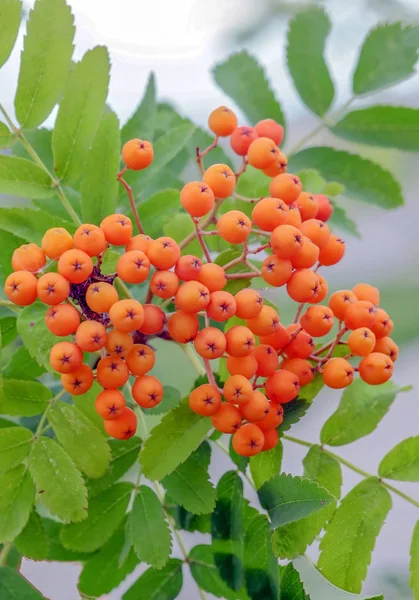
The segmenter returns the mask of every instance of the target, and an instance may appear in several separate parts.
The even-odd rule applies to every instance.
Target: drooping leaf
[[[106,48],[99,46],[87,52],[79,63],[77,63],[68,80],[64,95],[61,101],[52,137],[55,170],[60,179],[70,182],[75,182],[81,175],[87,152],[102,118],[108,91],[109,77],[109,57]]]
[[[365,578],[377,537],[392,505],[391,497],[389,493],[379,482],[377,478],[369,478],[364,480],[352,489],[342,501],[331,520],[326,527],[326,532],[320,544],[321,551],[318,563],[318,567],[325,577],[334,584],[343,589],[353,593],[360,593]]]
[[[197,545],[191,549],[189,554],[191,574],[199,587],[203,590],[219,598],[223,598],[227,600],[246,600],[248,597],[244,591],[237,592],[228,587],[226,583],[220,577],[214,558],[214,548],[209,545]]]
[[[281,442],[279,441],[275,448],[258,454],[250,458],[250,469],[253,480],[257,490],[266,482],[276,475],[280,473],[283,453],[283,447]]]
[[[157,569],[161,568],[166,564],[170,557],[172,543],[170,529],[165,516],[160,500],[152,489],[146,486],[140,486],[135,497],[128,524],[130,540],[139,560]]]
[[[325,11],[319,7],[311,6],[305,10],[297,14],[290,22],[288,31],[287,62],[295,86],[300,96],[307,107],[319,116],[323,116],[331,106],[334,96],[334,86],[324,58],[324,51],[326,40],[330,32],[331,26],[330,21]]]
[[[419,436],[414,436],[402,441],[389,451],[380,463],[378,472],[380,477],[390,479],[401,481],[419,482]]]
[[[89,391],[84,394],[72,397],[73,404],[94,424],[101,433],[107,437],[107,435],[104,429],[103,420],[98,414],[94,408],[94,404],[97,396],[102,390],[97,382],[94,382]],[[130,442],[128,441],[124,443]]]
[[[22,427],[9,427],[0,429],[0,472],[3,472],[13,468],[21,464],[28,455],[30,450],[30,446],[33,435],[30,430]]]
[[[32,380],[41,376],[46,371],[36,362],[35,362],[24,346],[20,346],[5,365],[2,371],[3,377],[18,380]]]
[[[61,542],[67,549],[83,552],[92,552],[104,545],[120,525],[125,515],[130,499],[131,494],[134,487],[131,483],[125,482],[115,484],[97,496],[90,500],[87,519],[79,523],[73,523],[64,526],[61,531]]]
[[[0,596],[1,600],[46,600],[44,596],[35,588],[30,584],[28,580],[21,575],[18,571],[8,566],[2,566],[0,569]]]
[[[404,203],[400,186],[391,173],[376,163],[357,155],[329,147],[319,146],[303,150],[290,158],[288,171],[292,172],[307,168],[317,169],[328,180],[334,180],[345,185],[345,194],[349,197],[364,202],[377,205],[387,209],[396,208]]]
[[[271,545],[269,523],[266,515],[259,515],[250,522],[246,529],[245,536],[245,578],[247,593],[252,600],[278,600],[279,586],[278,566],[277,561],[273,554]]]
[[[50,176],[40,167],[34,163],[22,158],[0,154],[0,193],[7,194],[19,197],[35,199],[41,199],[53,196],[55,192],[53,188]]]
[[[8,232],[28,242],[32,242],[40,244],[43,236],[46,230],[55,227],[65,227],[70,233],[74,233],[75,227],[72,223],[57,218],[46,211],[36,210],[29,208],[0,208],[0,229]],[[35,306],[42,306],[39,303]]]
[[[19,535],[14,541],[15,546],[21,554],[27,558],[34,560],[45,560],[48,558],[49,550],[49,544],[48,537],[41,518],[37,512],[33,510],[25,527]]]
[[[283,566],[279,565],[280,591],[279,600],[310,600],[310,597],[306,594],[298,572],[294,567],[292,563],[288,563],[288,565]]]
[[[388,24],[380,24],[369,32],[361,49],[358,61],[353,77],[353,92],[358,95],[372,92],[392,85],[414,74],[414,68],[418,57],[419,41],[419,27],[406,25],[400,22]]]
[[[121,135],[123,145],[131,139],[136,138],[153,141],[156,124],[157,107],[156,100],[156,89],[155,74],[151,72],[148,79],[143,98],[130,118],[122,128]]]
[[[136,462],[141,446],[141,440],[136,435],[127,440],[122,440],[111,439],[108,441],[111,451],[111,456],[109,468],[103,477],[99,479],[92,479],[87,481],[87,486],[90,499],[103,491],[119,480]]]
[[[359,238],[361,237],[356,222],[351,219],[347,214],[345,210],[335,202],[331,199],[331,203],[333,207],[333,212],[328,222],[334,232],[336,227],[336,229],[344,232]]]
[[[3,0],[0,9],[0,68],[7,61],[12,51],[18,34],[20,23],[22,7],[22,3],[21,0]]]
[[[173,558],[160,570],[150,568],[142,574],[138,580],[129,588],[122,597],[122,600],[174,600],[180,592],[183,584],[182,561],[178,559]]]
[[[18,536],[25,526],[28,521],[34,501],[34,487],[30,476],[26,466],[21,465],[11,470],[0,476],[0,543],[5,543],[12,542]]]
[[[419,520],[415,526],[412,537],[410,548],[410,586],[413,591],[415,600],[419,599]]]
[[[40,437],[33,444],[29,460],[29,468],[37,490],[37,497],[51,513],[65,522],[72,522],[84,520],[87,515],[87,492],[81,475],[68,455],[56,441],[45,437]]]
[[[10,379],[3,379],[3,388],[0,392],[0,413],[7,414],[13,416],[23,416],[30,417],[42,413],[45,409],[49,401],[52,397],[51,391],[44,385],[35,381],[29,381]]]
[[[61,402],[56,402],[49,411],[48,418],[59,441],[69,455],[73,460],[78,468],[90,478],[100,478],[106,471],[110,462],[110,449],[104,437],[85,415],[74,406]]]
[[[18,84],[15,100],[15,109],[18,120],[22,127],[29,129],[39,126],[48,117],[55,105],[59,100],[65,86],[70,68],[73,51],[73,41],[75,30],[72,13],[65,0],[36,0],[33,10],[30,11],[24,43],[24,48],[22,53]]]
[[[4,348],[9,344],[15,339],[17,335],[16,322],[16,317],[12,316],[2,316],[0,319],[0,326],[2,346]]]
[[[320,436],[322,444],[338,446],[350,443],[373,432],[390,407],[397,395],[402,389],[390,381],[378,386],[370,386],[360,379],[356,379],[353,384],[343,392],[338,408],[324,424]]]

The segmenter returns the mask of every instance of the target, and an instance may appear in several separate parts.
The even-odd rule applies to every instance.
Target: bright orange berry
[[[152,265],[158,269],[162,269],[166,270],[174,267],[180,256],[180,248],[176,241],[169,237],[166,236],[158,238],[150,243],[147,253],[147,255]]]
[[[302,185],[300,179],[295,175],[286,173],[275,176],[270,183],[269,192],[271,196],[283,200],[288,205],[293,204],[297,199],[302,191]]]
[[[158,405],[162,401],[164,393],[163,385],[156,377],[149,375],[142,375],[136,379],[132,387],[132,394],[133,398],[137,404],[144,408],[152,408]]]
[[[394,362],[398,359],[399,349],[396,343],[389,337],[384,337],[377,340],[375,346],[373,350],[376,353],[380,353],[384,354],[390,358]]]
[[[378,306],[380,302],[380,294],[379,290],[375,287],[371,285],[364,283],[358,283],[352,290],[358,300],[364,300],[369,301],[376,306]]]
[[[358,367],[360,376],[365,382],[371,385],[379,385],[384,383],[390,379],[393,373],[394,367],[393,361],[386,355],[378,352],[373,352],[366,356],[362,359]]]
[[[152,163],[154,155],[153,145],[150,142],[136,138],[125,143],[122,149],[122,160],[130,170],[141,170],[147,168]]]
[[[237,407],[229,403],[222,403],[217,410],[212,416],[211,421],[215,429],[223,433],[234,433],[241,427],[242,421],[241,413]]]
[[[100,225],[100,227],[104,233],[106,239],[108,243],[117,246],[125,246],[130,242],[132,234],[132,223],[130,219],[124,215],[120,214],[113,214],[104,218]]]
[[[135,300],[129,299],[123,299],[113,304],[109,311],[109,317],[114,327],[121,332],[129,333],[135,331],[144,324],[144,310],[142,305]]]
[[[218,137],[227,137],[231,135],[237,126],[237,118],[234,112],[230,109],[225,106],[221,106],[211,112],[208,121],[208,125],[210,130]]]
[[[105,346],[106,338],[106,329],[100,322],[87,320],[80,323],[75,336],[75,340],[80,349],[86,352],[94,352],[98,351]]]
[[[157,334],[161,332],[164,326],[166,319],[166,315],[164,311],[159,307],[153,304],[143,304],[144,316],[144,321],[142,325],[137,329],[142,333],[148,335],[152,335]]]
[[[236,183],[236,178],[232,170],[226,164],[215,164],[206,169],[203,175],[203,182],[209,186],[214,194],[215,198],[225,198],[229,196],[233,193]]]
[[[374,348],[376,340],[375,336],[371,330],[365,327],[361,327],[352,331],[348,338],[347,343],[352,354],[359,356],[366,356],[372,352]]]
[[[73,238],[67,230],[63,228],[52,228],[47,230],[42,239],[41,245],[43,250],[48,257],[52,259],[57,259],[65,252],[73,248],[74,244]]]
[[[143,234],[138,234],[129,240],[125,247],[125,251],[128,252],[135,250],[139,250],[147,254],[148,247],[153,240],[150,236]]]
[[[109,356],[104,358],[103,358],[98,362],[96,375],[98,384],[107,389],[115,389],[123,386],[129,380],[129,371],[127,366],[123,360],[116,356]]]
[[[249,329],[256,335],[261,336],[268,336],[274,333],[280,325],[278,312],[270,306],[265,305],[257,316],[251,319],[246,320],[246,324]]]
[[[212,360],[220,357],[225,353],[227,342],[224,333],[214,327],[204,327],[196,336],[194,340],[194,346],[197,353],[203,358]]]
[[[182,284],[176,293],[175,300],[176,307],[180,310],[190,313],[196,313],[206,308],[210,301],[210,292],[206,286],[196,281],[189,281]]]
[[[251,353],[255,346],[255,339],[251,330],[244,326],[239,325],[233,327],[226,331],[225,335],[226,343],[226,350],[229,355],[238,358],[247,356]]]
[[[355,295],[352,291],[348,290],[341,290],[332,294],[329,300],[328,304],[334,314],[336,318],[343,322],[347,309],[351,303],[355,302],[357,299]]]
[[[213,208],[215,200],[214,193],[207,183],[194,181],[186,184],[182,189],[180,193],[180,201],[183,207],[191,216],[196,218],[204,216]]]
[[[133,346],[133,338],[128,333],[124,333],[119,331],[115,329],[108,332],[105,345],[107,352],[111,355],[117,356],[124,359]]]
[[[273,119],[268,118],[260,121],[255,125],[255,129],[260,137],[265,137],[270,139],[278,146],[282,143],[284,135],[284,130],[283,126],[278,123]]]
[[[59,304],[65,300],[66,300],[70,292],[70,285],[66,278],[57,273],[52,272],[42,275],[37,282],[37,290],[38,298],[44,303],[51,306]]]
[[[169,333],[174,340],[180,343],[187,343],[194,340],[199,330],[199,320],[195,314],[182,311],[177,311],[170,316],[167,324]]]
[[[252,142],[249,147],[248,150],[247,158],[250,165],[258,169],[266,169],[272,165],[279,153],[279,150],[275,142],[267,137],[259,137]]]
[[[239,406],[240,412],[244,419],[251,422],[259,421],[269,414],[269,409],[270,405],[268,400],[265,395],[261,392],[256,390],[252,392],[247,402]]]
[[[256,358],[258,365],[256,375],[260,377],[268,377],[274,373],[278,366],[278,358],[276,350],[272,346],[265,344],[258,344],[255,348],[252,355]]]
[[[346,387],[352,383],[354,376],[354,369],[346,359],[338,357],[336,357],[327,361],[327,362],[323,368],[323,373],[322,373],[325,384],[332,389],[341,389]]]
[[[233,448],[237,454],[244,456],[253,456],[262,451],[265,443],[265,438],[263,433],[259,427],[253,423],[249,423],[244,425],[234,433],[232,440]]]
[[[255,128],[251,127],[242,126],[235,128],[231,135],[230,142],[231,148],[237,155],[241,156],[245,156],[247,153],[250,145],[253,141],[259,137],[257,132]]]
[[[89,285],[86,292],[86,302],[90,309],[98,313],[104,313],[109,312],[110,308],[118,301],[118,294],[115,288],[110,284],[106,282],[96,282]]]
[[[126,407],[120,416],[112,420],[104,420],[104,427],[109,436],[121,440],[125,440],[135,435],[137,427],[137,417],[133,410],[128,407]]]
[[[285,285],[291,277],[293,270],[291,260],[279,258],[275,255],[270,255],[262,262],[261,272],[262,278],[269,284],[273,286],[278,287]]]
[[[91,257],[100,255],[105,249],[107,244],[104,232],[100,228],[95,225],[89,224],[82,224],[76,231],[74,235],[74,244],[76,249],[83,251]]]
[[[210,319],[219,322],[223,322],[235,315],[236,309],[236,302],[234,296],[228,292],[222,290],[213,292],[210,295],[210,301],[206,309],[206,311]]]
[[[310,306],[300,319],[301,326],[313,337],[321,337],[328,334],[332,329],[334,322],[334,316],[332,311],[328,306]]]
[[[287,283],[287,294],[295,301],[301,303],[312,302],[316,297],[320,283],[317,274],[309,269],[300,269],[293,272]]]
[[[155,354],[151,347],[144,344],[134,344],[126,356],[126,363],[131,373],[136,376],[140,376],[146,374],[154,367],[155,361]]]
[[[203,384],[192,391],[189,397],[189,405],[192,411],[203,416],[211,416],[215,414],[221,405],[221,395],[217,388],[211,384]]]
[[[246,404],[250,400],[253,393],[253,389],[252,385],[248,379],[242,375],[238,374],[229,377],[226,381],[223,388],[223,395],[227,402],[239,405]]]
[[[46,265],[46,258],[44,250],[35,244],[30,243],[21,246],[13,252],[11,263],[14,271],[27,271],[35,273],[41,270]]]
[[[300,252],[303,244],[303,236],[298,228],[284,224],[274,229],[271,235],[270,242],[273,251],[278,258],[289,259],[291,258]]]
[[[225,240],[232,244],[237,244],[245,242],[250,235],[251,227],[251,221],[242,211],[232,210],[220,216],[217,222],[217,229],[220,236]]]
[[[150,283],[150,289],[153,294],[160,298],[167,299],[172,298],[176,293],[179,287],[179,278],[177,274],[171,271],[167,270],[162,270],[160,271],[156,271],[151,278]]]
[[[119,418],[123,413],[126,406],[125,398],[121,391],[114,389],[106,389],[99,393],[95,401],[95,410],[103,419],[111,421]]]
[[[79,369],[83,362],[83,354],[80,348],[75,344],[66,341],[62,341],[53,346],[50,352],[50,366],[56,371],[63,374],[71,373]]]
[[[301,358],[288,358],[280,363],[280,369],[290,371],[295,374],[298,378],[300,383],[300,388],[306,385],[312,381],[316,373],[316,368],[312,366],[312,364],[306,360]]]
[[[226,275],[224,269],[220,265],[213,263],[207,263],[202,265],[202,268],[197,278],[198,281],[208,288],[210,292],[218,291],[223,289],[227,283]]]
[[[344,322],[347,329],[357,329],[361,327],[366,327],[372,330],[377,318],[377,310],[371,302],[367,301],[355,301],[349,305],[345,313]]]
[[[50,307],[47,311],[45,317],[45,322],[47,327],[54,335],[62,337],[75,333],[80,323],[80,315],[76,308],[69,304],[65,303]]]
[[[319,259],[319,264],[326,266],[331,266],[338,263],[343,257],[345,253],[345,243],[342,239],[335,235],[331,234],[328,243],[320,250]]]
[[[198,257],[191,255],[185,255],[180,257],[176,264],[175,271],[180,280],[185,281],[198,280],[200,273],[202,269],[202,261]]]
[[[77,370],[71,373],[61,375],[61,382],[64,389],[73,396],[83,395],[92,387],[94,379],[93,371],[88,365],[82,364]]]
[[[246,288],[246,289],[241,290],[235,295],[236,305],[236,316],[243,319],[251,319],[257,316],[261,312],[263,305],[263,299],[261,295],[255,290]]]
[[[252,354],[247,356],[238,358],[230,356],[227,358],[226,365],[228,371],[230,375],[242,375],[248,379],[252,378],[256,373],[258,365],[255,357]]]
[[[93,269],[93,263],[91,257],[81,250],[75,249],[71,249],[63,253],[58,260],[58,272],[71,283],[76,284],[82,283],[88,279],[92,273]]]
[[[260,200],[254,207],[252,213],[252,220],[261,230],[271,232],[278,226],[285,224],[288,211],[288,207],[286,203],[280,199],[271,197],[267,197]]]

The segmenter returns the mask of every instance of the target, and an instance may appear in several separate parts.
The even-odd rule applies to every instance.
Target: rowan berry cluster
[[[126,169],[141,170],[152,164],[154,150],[149,142],[135,139],[124,145],[122,155],[126,167],[116,176],[126,189],[140,234],[133,236],[131,219],[121,214],[109,215],[99,226],[83,223],[72,236],[62,227],[47,230],[40,247],[30,243],[15,250],[12,260],[14,273],[7,278],[4,290],[11,301],[24,307],[38,299],[49,306],[44,320],[49,330],[57,336],[75,336],[71,341],[60,341],[51,348],[50,364],[61,376],[63,387],[73,395],[88,392],[95,378],[104,389],[96,399],[95,409],[105,420],[105,428],[110,436],[125,440],[136,432],[136,416],[120,390],[133,374],[132,397],[144,409],[154,408],[164,398],[162,382],[149,373],[155,362],[155,354],[147,341],[158,334],[182,344],[192,344],[204,363],[208,382],[193,390],[189,398],[190,409],[211,419],[216,430],[233,435],[232,446],[241,455],[250,456],[274,447],[278,441],[278,427],[283,419],[283,405],[297,398],[301,389],[321,373],[327,386],[340,389],[352,383],[356,371],[367,384],[378,385],[390,379],[399,349],[389,336],[394,325],[386,312],[379,306],[379,291],[371,285],[360,283],[352,290],[336,291],[324,305],[329,289],[318,268],[337,264],[345,254],[345,243],[325,224],[334,210],[327,197],[304,191],[298,176],[287,173],[287,158],[279,148],[283,138],[283,127],[269,118],[251,127],[238,127],[235,113],[223,106],[209,116],[209,127],[215,135],[214,142],[202,152],[197,149],[197,162],[202,174],[201,180],[187,183],[180,192],[180,203],[193,220],[194,232],[179,244],[170,237],[149,238],[143,231],[131,190],[123,177]],[[274,288],[284,286],[290,298],[299,304],[294,323],[284,326],[276,309],[266,303],[258,289],[244,288],[234,294],[226,290],[230,280],[261,278]],[[269,197],[247,199],[235,193],[236,182],[249,164],[270,176]],[[231,149],[244,160],[237,174],[226,164],[215,164],[204,170],[202,159],[218,145],[220,137],[230,137]],[[239,256],[222,266],[214,262],[205,237],[215,235],[240,248]],[[144,305],[131,298],[120,299],[115,284],[116,277],[132,286],[149,280],[149,288]],[[110,245],[123,248],[114,275],[101,274],[102,258]],[[224,199],[231,196],[250,203],[250,213],[232,210],[217,215]],[[211,364],[215,359],[225,359],[229,375],[222,389],[217,386]],[[181,252],[195,237],[201,245],[205,259]],[[317,347],[314,339],[329,335],[335,325],[338,333],[324,345]],[[334,356],[343,344],[347,350],[346,357]],[[162,309],[173,301],[174,312],[167,313]],[[231,316],[243,322],[229,327]],[[262,254],[261,264],[252,260]],[[358,357],[362,358],[356,367],[352,361]],[[245,267],[239,272],[232,267]]]

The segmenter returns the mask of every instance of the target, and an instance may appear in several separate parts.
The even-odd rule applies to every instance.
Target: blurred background
[[[67,0],[74,14],[77,29],[75,59],[79,59],[87,49],[102,43],[108,47],[112,63],[109,102],[123,124],[131,114],[143,93],[150,71],[156,74],[159,101],[170,100],[181,113],[204,128],[210,110],[224,102],[236,108],[216,86],[211,74],[212,67],[237,50],[246,49],[262,63],[286,115],[288,124],[287,143],[289,148],[316,126],[318,120],[304,108],[286,71],[285,40],[289,17],[308,3],[296,0],[179,0],[172,2],[165,0],[139,1]],[[310,144],[350,148],[385,165],[402,184],[406,205],[393,212],[342,199],[349,214],[357,223],[361,239],[346,236],[347,254],[339,269],[331,269],[327,275],[331,290],[352,286],[359,281],[367,281],[382,289],[382,304],[395,321],[394,340],[402,346],[394,378],[399,385],[416,383],[419,355],[419,294],[417,226],[419,214],[417,157],[409,153],[350,144],[321,132]],[[419,0],[327,0],[313,3],[325,6],[333,25],[326,49],[326,56],[336,88],[335,108],[340,107],[350,95],[352,73],[361,44],[369,29],[380,22],[401,20],[413,24],[419,24]],[[393,497],[393,508],[379,537],[364,590],[370,596],[384,592],[386,600],[402,600],[414,598],[408,587],[409,543],[419,511],[398,497]],[[383,455],[402,439],[418,433],[419,409],[416,388],[400,396],[373,434],[339,450],[340,455],[374,473]],[[24,562],[21,572],[51,600],[75,600],[79,598],[76,586],[80,568],[76,565]],[[292,434],[317,443],[321,426],[336,407],[341,394],[330,391],[321,394],[305,419],[294,427]],[[415,76],[397,86],[355,102],[353,108],[375,104],[389,104],[419,107],[419,78]],[[8,112],[12,114],[24,29],[24,24],[9,63],[0,72],[1,99]],[[174,381],[186,394],[194,378],[182,356],[173,351],[158,374],[166,385]],[[297,564],[312,600],[343,600],[352,596],[322,589],[312,577],[306,563],[301,561]],[[301,462],[305,449],[285,443],[283,471],[302,474]],[[215,482],[226,467],[227,457],[214,451],[211,469]],[[195,585],[187,578],[180,598],[187,600],[197,597]],[[104,598],[117,600],[138,576],[137,571],[116,591]],[[344,470],[344,493],[359,481],[357,474]],[[397,483],[401,489],[419,500],[418,485]],[[270,296],[286,313],[282,291],[275,291]],[[26,14],[33,5],[33,0],[24,3]],[[10,205],[10,199],[0,198],[1,205]],[[314,546],[309,554],[315,560],[317,551]],[[55,112],[45,125],[52,126]],[[239,110],[240,124],[245,124]]]

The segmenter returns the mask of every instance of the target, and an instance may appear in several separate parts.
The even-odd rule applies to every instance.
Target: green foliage
[[[380,477],[394,480],[403,481],[419,482],[419,436],[415,436],[402,441],[389,451],[380,463],[378,472]]]
[[[412,538],[410,549],[410,586],[414,592],[414,596],[415,600],[419,599],[419,520],[415,526],[413,533]]]
[[[8,232],[29,242],[40,244],[43,236],[46,230],[55,227],[63,227],[71,233],[75,230],[74,224],[58,219],[46,211],[36,210],[28,208],[0,208],[0,229]]]
[[[326,532],[320,544],[321,552],[318,563],[319,569],[327,579],[339,587],[353,593],[360,593],[377,537],[391,507],[392,503],[389,493],[379,482],[377,478],[370,478],[363,481],[353,488],[342,501],[326,528]]]
[[[2,567],[0,569],[0,596],[1,600],[11,600],[23,598],[26,600],[45,600],[44,596],[37,590],[17,571],[9,567]]]
[[[156,83],[154,73],[150,73],[143,97],[133,114],[123,127],[121,133],[122,143],[125,143],[131,139],[139,138],[153,142],[156,125],[157,108],[156,99]]]
[[[0,7],[0,67],[8,60],[13,48],[18,34],[21,16],[22,6],[21,0],[3,0]]]
[[[310,600],[310,597],[305,592],[298,572],[294,567],[292,563],[287,564],[289,565],[279,567],[280,585],[280,591],[279,600]]]
[[[419,27],[407,26],[398,22],[390,24],[382,24],[371,30],[364,41],[353,77],[353,92],[358,95],[372,92],[392,85],[407,78],[413,74],[418,55],[419,41]]]
[[[85,553],[75,552],[67,549],[61,544],[60,537],[60,532],[62,527],[62,523],[47,518],[43,518],[42,523],[48,537],[49,547],[47,561],[72,562],[79,562],[84,561],[90,558],[90,555]]]
[[[258,454],[250,458],[250,469],[254,483],[255,483],[256,489],[260,489],[261,486],[276,475],[280,473],[283,453],[283,447],[281,441],[279,441],[276,447],[270,450]]]
[[[152,489],[146,486],[141,486],[137,491],[129,518],[128,524],[130,540],[139,561],[144,562],[157,569],[161,568],[169,561],[172,546],[171,533],[160,500]]]
[[[324,57],[324,49],[327,37],[330,32],[331,26],[329,18],[322,8],[313,6],[299,13],[290,21],[288,33],[287,60],[289,69],[295,85],[300,96],[307,107],[319,116],[323,116],[331,106],[334,96],[334,87]]]
[[[8,128],[4,123],[0,122],[0,149],[6,148],[12,144],[14,140],[14,136],[13,135]]]
[[[80,521],[87,518],[87,492],[81,475],[68,455],[56,441],[45,437],[40,437],[33,444],[29,460],[29,469],[35,484],[39,499],[44,506],[54,515],[65,522]]]
[[[45,560],[48,558],[49,550],[49,541],[41,518],[37,512],[33,510],[25,527],[19,535],[14,541],[14,543],[19,552],[27,558],[34,560]]]
[[[361,236],[358,230],[356,223],[349,217],[344,209],[331,199],[331,203],[334,209],[329,221],[330,224],[333,229],[335,228],[340,230],[355,237],[360,238]]]
[[[92,498],[118,481],[136,462],[141,446],[141,441],[139,437],[135,436],[127,440],[119,440],[113,439],[107,440],[111,450],[111,455],[109,468],[103,477],[99,479],[92,479],[87,481],[87,485],[89,497]]]
[[[70,74],[58,113],[53,132],[52,142],[54,157],[54,168],[60,179],[72,184],[80,178],[89,147],[92,142],[103,115],[108,90],[110,65],[107,49],[103,47],[97,47],[88,51]]]
[[[311,401],[306,400],[297,398],[288,403],[283,406],[284,410],[283,421],[277,429],[280,434],[285,432],[289,430],[292,426],[300,421],[300,419],[304,417],[311,405]],[[309,386],[306,386],[302,389],[304,393],[304,389]]]
[[[164,568],[159,570],[151,568],[146,571],[141,576],[128,590],[123,596],[121,600],[172,600],[177,597],[182,588],[183,582],[182,561],[178,559],[170,559]]]
[[[0,472],[4,472],[21,464],[23,461],[29,454],[31,442],[33,435],[30,430],[22,427],[10,427],[0,429]]]
[[[263,515],[257,515],[246,528],[245,537],[245,580],[247,592],[249,596],[252,600],[277,600],[279,592],[279,578],[277,561],[273,554],[270,539],[269,520]]]
[[[195,515],[177,504],[175,502],[168,494],[166,494],[165,505],[166,512],[171,516],[177,529],[182,529],[189,532],[194,532],[198,531],[202,533],[210,533],[211,529],[211,524],[210,515],[208,514]]]
[[[189,215],[184,212],[178,212],[164,225],[163,230],[164,235],[171,237],[177,242],[179,243],[188,235],[194,231],[194,225]],[[203,257],[203,251],[198,241],[195,238],[188,246],[188,252],[199,257]]]
[[[5,365],[2,371],[3,377],[21,380],[30,380],[38,378],[45,372],[44,368],[36,363],[24,346],[20,346]]]
[[[45,128],[39,128],[25,131],[25,138],[35,150],[38,156],[51,172],[53,169],[53,159],[51,143],[52,137],[52,130]],[[16,143],[12,148],[13,155],[25,158],[30,158],[30,155],[25,147],[22,143]],[[56,208],[62,205],[57,204],[56,197],[52,201],[55,205]],[[68,214],[64,210],[65,218],[68,218]],[[47,200],[43,200],[44,204]]]
[[[27,470],[26,466],[21,465],[5,473],[0,476],[0,543],[5,543],[13,541],[16,536],[20,534],[28,521],[33,506],[35,493],[33,484],[30,476]]]
[[[84,394],[77,396],[73,396],[71,397],[74,404],[97,428],[102,434],[107,435],[104,430],[103,419],[99,416],[94,407],[95,400],[100,391],[102,390],[97,382],[94,382],[92,386],[89,391]]]
[[[23,416],[30,417],[42,413],[45,409],[49,401],[52,397],[51,391],[42,384],[35,381],[29,381],[10,379],[4,379],[2,389],[0,389],[0,413],[7,414],[13,416]]]
[[[9,344],[15,339],[17,335],[16,322],[16,317],[12,316],[2,316],[0,319],[0,323],[1,339],[3,348]]]
[[[60,98],[67,80],[73,52],[73,41],[75,29],[70,8],[64,0],[36,0],[33,10],[30,11],[21,61],[18,84],[15,100],[15,109],[18,121],[22,127],[29,129],[39,126],[49,115]]]
[[[54,194],[54,190],[51,184],[51,180],[49,176],[43,169],[32,162],[23,158],[8,156],[0,153],[0,193],[12,195],[25,198],[40,199],[48,198]]]
[[[194,579],[200,588],[209,593],[219,598],[223,598],[227,600],[238,600],[247,598],[247,596],[243,591],[237,592],[232,590],[221,578],[218,572],[214,557],[214,550],[212,546],[208,545],[199,545],[192,548],[189,554],[191,572]]]
[[[140,204],[141,218],[144,229],[148,232],[150,236],[154,238],[163,234],[163,226],[172,219],[174,215],[178,214],[180,210],[180,194],[178,190],[172,189],[164,189],[154,194]]]
[[[234,464],[238,467],[238,469],[244,473],[246,472],[247,467],[249,463],[249,458],[244,456],[239,455],[234,449],[232,443],[232,436],[230,437],[229,450],[229,455]]]
[[[178,406],[181,400],[181,395],[179,391],[175,387],[171,386],[164,386],[164,394],[162,402],[148,412],[150,414],[154,415],[166,413]]]

